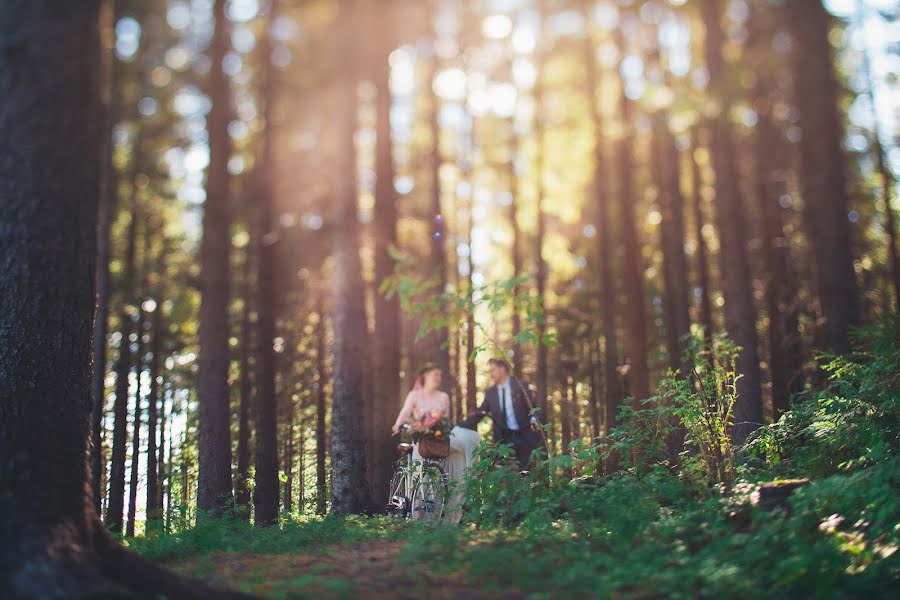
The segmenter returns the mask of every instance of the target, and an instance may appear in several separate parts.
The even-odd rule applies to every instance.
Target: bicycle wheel
[[[429,463],[424,463],[422,468],[422,472],[415,483],[412,495],[411,514],[412,519],[424,521],[438,521],[443,517],[444,506],[448,493],[448,486],[446,476],[440,465]]]
[[[400,467],[395,471],[390,484],[389,491],[389,497],[386,511],[388,515],[403,518],[407,518],[410,514],[410,499],[407,495],[406,484],[406,468]]]

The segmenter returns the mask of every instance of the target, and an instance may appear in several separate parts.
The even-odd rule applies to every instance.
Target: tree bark
[[[161,398],[159,381],[160,377],[160,360],[166,335],[163,314],[164,293],[163,288],[166,278],[166,255],[167,245],[164,239],[161,245],[160,253],[157,259],[156,271],[157,281],[154,295],[155,307],[151,317],[151,353],[148,365],[149,378],[148,413],[147,474],[146,508],[147,522],[147,531],[158,527],[162,514],[162,505],[159,484],[160,480],[157,466],[159,461],[157,455],[162,449],[162,442],[157,447],[157,440],[159,417],[159,406]]]
[[[786,4],[793,40],[793,74],[795,101],[803,134],[801,145],[802,166],[800,179],[804,203],[806,224],[813,249],[817,284],[828,350],[843,355],[851,350],[849,331],[858,321],[859,311],[851,245],[851,234],[848,216],[849,203],[845,160],[842,147],[843,136],[838,105],[838,85],[834,71],[834,51],[828,39],[830,18],[820,0],[796,0]]]
[[[4,342],[0,347],[0,456],[7,457],[0,478],[0,589],[6,598],[244,597],[238,593],[215,592],[142,560],[116,543],[100,523],[92,501],[87,459],[92,407],[91,346],[95,300],[95,268],[102,126],[100,122],[98,0],[71,3],[40,0],[31,3],[0,3],[0,31],[14,32],[0,57],[0,188],[6,191],[0,207],[0,257],[0,329]]]
[[[331,512],[338,515],[362,513],[369,504],[363,423],[364,363],[367,328],[364,300],[365,290],[361,274],[355,151],[357,62],[358,57],[350,42],[355,34],[355,0],[341,0],[337,27],[340,58],[348,71],[341,79],[337,93],[335,122],[339,144],[338,156],[341,167],[337,178],[334,202],[333,295],[334,358],[331,442]]]
[[[94,323],[93,352],[93,370],[92,390],[94,401],[92,414],[91,475],[92,492],[95,509],[100,516],[104,490],[101,485],[103,478],[103,417],[105,410],[105,389],[109,320],[111,240],[111,227],[117,203],[118,189],[118,179],[113,162],[112,130],[118,113],[118,96],[115,92],[113,57],[112,51],[116,13],[114,0],[102,0],[100,15],[102,82],[100,122],[105,126],[102,132],[101,177],[101,188],[98,213],[98,251],[96,280],[97,292],[96,315]]]
[[[250,305],[253,292],[251,280],[252,273],[252,256],[251,245],[255,242],[251,239],[245,252],[244,279],[244,293],[241,322],[239,366],[240,373],[239,390],[237,464],[235,479],[235,503],[241,518],[249,520],[251,495],[249,485],[250,445],[250,407],[253,402],[253,386],[250,356],[253,352],[251,309]]]
[[[619,215],[624,253],[624,292],[626,299],[623,309],[625,329],[625,345],[629,361],[628,381],[633,407],[639,408],[642,401],[650,395],[646,315],[643,283],[644,271],[635,213],[636,194],[634,189],[633,128],[633,104],[624,92],[624,82],[620,97],[620,110],[624,134],[619,142],[618,155],[619,183]],[[616,31],[617,43],[622,51],[627,50],[622,32]]]
[[[545,192],[543,175],[544,163],[543,116],[542,112],[543,100],[543,86],[542,81],[546,48],[538,48],[535,53],[537,79],[534,86],[534,131],[537,147],[534,169],[536,181],[536,219],[535,250],[536,270],[535,285],[541,314],[537,325],[536,362],[535,366],[536,404],[543,418],[548,421],[548,381],[547,348],[543,338],[546,334],[546,304],[545,297],[548,273],[543,251],[546,224],[543,206]],[[539,0],[538,5],[540,23],[539,28],[539,44],[546,45],[546,0]]]
[[[274,70],[270,58],[271,43],[267,34],[260,42],[260,55],[264,58],[263,87],[261,92],[265,125],[260,162],[258,231],[256,251],[258,258],[258,275],[256,287],[257,335],[256,403],[254,417],[256,432],[256,469],[254,495],[254,520],[257,525],[277,524],[279,504],[279,474],[277,417],[276,362],[273,344],[276,333],[276,309],[277,245],[280,235],[275,217],[273,136],[274,92]],[[270,11],[271,20],[277,7],[273,5]]]
[[[374,298],[375,332],[372,341],[375,365],[373,398],[371,451],[372,456],[373,503],[378,507],[386,505],[393,462],[393,440],[390,432],[391,420],[398,410],[401,402],[400,376],[402,352],[402,329],[399,299],[378,293]],[[394,171],[390,116],[391,102],[389,56],[393,46],[390,12],[382,9],[377,16],[375,36],[378,44],[373,67],[373,77],[376,88],[375,208],[374,213],[375,275],[377,287],[394,272],[394,261],[391,255],[391,248],[397,246],[397,205],[394,184]]]
[[[207,190],[203,220],[203,236],[200,252],[201,304],[199,314],[199,366],[197,387],[199,414],[198,465],[198,509],[214,517],[223,515],[232,498],[229,388],[228,384],[229,358],[229,324],[228,313],[230,278],[230,227],[231,223],[228,162],[232,148],[227,130],[230,115],[230,86],[221,65],[229,44],[224,0],[216,0],[214,6],[214,32],[210,48],[211,65],[208,94],[213,100],[207,122],[210,156],[206,186]]]
[[[139,483],[139,473],[141,438],[141,430],[143,419],[143,413],[141,393],[141,381],[144,368],[145,347],[143,342],[143,338],[146,321],[146,311],[139,305],[138,311],[139,315],[137,327],[137,352],[134,363],[134,375],[135,379],[134,394],[134,404],[132,420],[132,443],[129,476],[129,490],[126,528],[125,537],[134,537],[135,533],[137,502],[137,490]],[[146,273],[147,261],[146,254],[148,245],[146,241],[149,231],[144,231],[145,238],[143,268],[144,274],[141,289],[141,295],[137,298],[137,302],[141,303],[146,291]]]
[[[717,219],[720,242],[720,270],[722,274],[722,289],[725,301],[725,326],[731,340],[741,349],[736,362],[736,370],[741,376],[737,383],[737,401],[735,407],[733,437],[736,443],[743,443],[749,434],[760,426],[763,420],[760,372],[756,325],[756,311],[753,300],[753,282],[746,242],[746,224],[743,198],[740,189],[730,121],[731,104],[724,77],[725,66],[722,51],[721,4],[718,0],[704,0],[701,6],[706,29],[705,52],[711,92],[719,102],[719,112],[710,125],[712,132],[711,151],[716,179],[716,193]]]
[[[703,231],[706,221],[703,208],[703,182],[699,166],[695,154],[699,148],[698,136],[696,130],[692,137],[690,153],[693,192],[692,197],[692,211],[697,258],[696,269],[697,284],[700,292],[699,321],[703,325],[706,342],[711,344],[713,331],[712,309],[708,257],[708,248]]]
[[[316,369],[317,373],[316,398],[316,514],[325,515],[327,511],[326,430],[326,418],[327,402],[326,385],[327,381],[326,364],[326,334],[324,304],[320,296],[317,308],[318,319],[316,327]]]

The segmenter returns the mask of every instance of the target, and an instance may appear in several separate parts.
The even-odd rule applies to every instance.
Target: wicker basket
[[[433,435],[424,435],[419,439],[418,444],[419,454],[425,459],[440,459],[445,458],[449,455],[450,445],[449,436],[438,438]]]

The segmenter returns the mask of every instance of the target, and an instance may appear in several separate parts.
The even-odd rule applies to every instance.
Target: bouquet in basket
[[[448,457],[450,446],[450,433],[454,424],[447,418],[442,416],[440,411],[426,414],[412,423],[410,429],[414,441],[418,442],[419,454],[426,459],[438,459]]]

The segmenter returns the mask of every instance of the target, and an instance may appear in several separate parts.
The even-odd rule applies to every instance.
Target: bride
[[[448,394],[440,390],[443,374],[440,368],[433,364],[426,364],[419,372],[414,387],[407,396],[392,429],[395,435],[399,433],[402,425],[419,420],[428,415],[450,419],[450,400]],[[448,518],[457,523],[462,515],[460,511],[463,500],[462,488],[464,484],[464,473],[472,461],[474,452],[482,436],[476,431],[455,425],[451,431],[450,438],[450,451],[446,461],[447,474],[454,492],[449,502]],[[422,460],[417,443],[412,454],[415,460]]]

